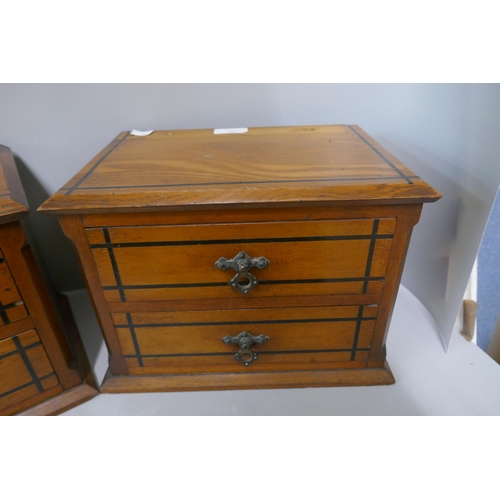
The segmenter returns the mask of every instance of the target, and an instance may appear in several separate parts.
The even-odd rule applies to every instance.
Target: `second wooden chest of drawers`
[[[46,415],[57,414],[91,398],[98,393],[68,305],[60,296],[61,305],[66,309],[57,308],[42,275],[21,220],[29,211],[19,176],[10,149],[0,145],[0,415]]]
[[[423,203],[438,200],[439,194],[379,146],[358,127],[324,126],[252,129],[242,134],[214,134],[214,130],[192,131],[160,131],[143,138],[123,133],[40,208],[42,212],[57,214],[68,237],[74,241],[110,354],[110,368],[102,391],[140,391],[373,384],[393,383],[385,358],[385,338],[399,284],[412,227],[417,223]]]

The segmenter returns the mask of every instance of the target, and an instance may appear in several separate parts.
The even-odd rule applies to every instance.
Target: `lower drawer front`
[[[249,309],[230,311],[199,311],[132,313],[116,313],[112,315],[124,357],[131,374],[176,374],[199,373],[306,370],[319,370],[345,368],[359,368],[365,366],[371,342],[378,307],[374,305],[366,306],[344,306],[262,309]],[[236,344],[227,344],[221,340],[226,336],[235,337],[245,331],[256,337],[262,335],[270,337],[264,344],[254,343],[250,348],[259,356],[247,366],[236,360],[235,355],[241,348]]]
[[[35,398],[39,401],[53,396],[58,392],[59,381],[35,330],[30,330],[0,342],[0,413],[9,407]],[[46,390],[46,398],[42,396]]]

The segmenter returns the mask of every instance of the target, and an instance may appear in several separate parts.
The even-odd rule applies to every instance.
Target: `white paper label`
[[[214,129],[214,134],[233,134],[244,133],[248,132],[248,128],[230,128],[228,129]]]
[[[133,130],[129,133],[132,135],[137,136],[146,136],[151,134],[154,130],[145,131]]]

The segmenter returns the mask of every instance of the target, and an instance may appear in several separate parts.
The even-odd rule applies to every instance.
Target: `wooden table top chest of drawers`
[[[155,131],[146,137],[122,133],[39,209],[44,213],[58,215],[65,234],[74,242],[110,355],[110,366],[101,391],[119,392],[389,384],[395,382],[386,362],[385,339],[413,226],[418,222],[423,203],[438,200],[440,195],[356,126],[330,126],[257,128],[242,131],[226,130]]]
[[[57,414],[89,399],[98,393],[67,303],[60,297],[62,309],[59,314],[39,269],[21,221],[29,211],[22,185],[10,149],[0,145],[0,415],[46,415]]]

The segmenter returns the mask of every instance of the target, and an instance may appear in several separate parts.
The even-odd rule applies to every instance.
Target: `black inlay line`
[[[167,354],[169,353],[161,354],[142,354],[142,358],[153,358],[176,357],[196,357],[219,356],[234,356],[235,352],[211,352],[209,353],[183,353]],[[308,350],[296,350],[274,351],[258,351],[259,356],[267,354],[273,355],[278,354],[291,354],[328,353],[351,352],[351,349],[347,348],[348,349],[330,349]],[[124,358],[135,358],[138,356],[132,355],[124,355]],[[369,348],[361,348],[357,351],[369,351]]]
[[[270,354],[284,354],[307,353],[317,353],[340,352],[350,352],[352,349],[321,349],[319,350],[300,350],[294,351],[296,350],[276,351],[269,351],[259,352],[259,355]],[[362,348],[357,351],[369,351],[369,348]]]
[[[121,287],[110,285],[108,285],[101,287],[105,290],[117,290],[121,288],[125,290],[159,289],[180,288],[214,287],[223,286],[227,286],[229,282],[214,282],[210,283],[198,283],[176,284],[155,284],[133,285],[122,285]],[[363,278],[343,278],[321,279],[297,280],[259,280],[259,285],[276,285],[299,284],[341,283],[352,282],[379,281],[384,281],[385,277],[365,277]]]
[[[406,175],[381,153],[362,136],[351,126],[347,126],[361,139],[381,158],[395,171],[410,184],[413,184],[413,181],[410,180],[410,178],[420,178],[417,176],[408,176]]]
[[[32,381],[5,392],[0,394],[0,398],[7,396],[25,388],[26,388],[36,383]],[[52,372],[38,379],[42,381],[50,377],[56,375],[54,374],[56,373]]]
[[[204,240],[182,241],[135,242],[113,243],[106,238],[106,243],[91,244],[90,247],[94,249],[101,248],[118,248],[141,247],[168,246],[214,245],[227,244],[241,244],[264,243],[299,242],[326,241],[361,240],[371,240],[374,236],[373,235],[358,235],[336,236],[312,237],[276,238],[231,239],[223,240]],[[380,234],[375,236],[378,239],[392,239],[394,234]],[[102,231],[109,231],[105,227]]]
[[[371,268],[376,241],[379,224],[379,219],[374,219],[372,229],[371,241],[368,253],[367,262],[365,272],[365,278],[369,277],[371,272]],[[368,285],[368,281],[364,281],[362,293],[366,293]]]
[[[0,258],[0,264],[4,263],[5,261],[5,259],[4,258]]]
[[[8,353],[4,354],[0,356],[0,360],[13,355],[18,354],[19,354],[18,350],[15,350]],[[34,343],[24,347],[24,350],[27,350],[37,346],[41,345],[41,343],[42,342],[38,341]]]
[[[24,304],[20,299],[20,303],[14,302],[16,303],[10,303],[6,305],[2,305],[1,301],[0,303],[0,311],[4,311],[10,309]]]
[[[40,393],[44,390],[39,378],[25,350],[18,337],[17,336],[12,338],[13,341],[22,358],[25,365],[29,373],[33,380],[33,382],[37,388]]]
[[[121,302],[126,302],[126,298],[117,263],[114,254],[108,229],[104,227],[103,232],[106,241],[109,245],[107,248],[114,275],[120,295]]]
[[[182,284],[172,284],[138,285],[132,285],[112,286],[113,285],[102,286],[103,290],[117,290],[121,289],[126,290],[158,289],[178,288],[205,287],[227,286],[229,282],[218,282],[214,283],[204,283]]]
[[[351,356],[351,361],[354,361],[356,356],[357,349],[357,345],[359,337],[360,330],[363,319],[363,311],[364,307],[365,306],[361,305],[358,310],[358,315],[357,319],[355,332],[354,336],[352,349]]]
[[[3,397],[7,396],[25,388],[29,387],[29,386],[33,385],[34,382],[29,382],[25,384],[12,389],[0,394],[0,398]]]
[[[5,310],[5,305],[4,307],[1,301],[0,302],[0,317],[3,321],[5,325],[10,324],[10,320]]]
[[[129,320],[130,313],[126,313],[127,315],[128,324],[122,325],[123,324],[115,325],[115,328],[146,328],[169,327],[182,327],[205,326],[239,325],[250,324],[286,324],[309,323],[320,323],[343,322],[350,322],[359,321],[359,316],[348,318],[323,318],[305,319],[283,320],[258,320],[240,321],[218,322],[204,322],[182,323],[156,323],[134,324],[130,318]],[[375,320],[377,317],[366,317],[361,320]]]
[[[83,176],[70,188],[68,190],[65,194],[65,196],[69,195],[76,189],[78,189],[78,187],[83,181],[87,179],[90,174],[96,169],[98,165],[114,151],[130,134],[129,131],[125,136],[114,145],[101,159],[97,161],[95,165],[89,169],[89,171]]]
[[[145,366],[143,364],[142,357],[135,330],[135,326],[133,323],[130,313],[127,313],[126,315],[128,323],[127,327],[129,328],[137,358],[140,367],[141,367]]]
[[[119,189],[141,189],[167,187],[179,187],[200,186],[223,185],[236,185],[259,184],[297,183],[312,182],[333,182],[356,181],[383,180],[401,179],[401,176],[377,176],[375,177],[362,177],[350,178],[352,177],[338,178],[310,179],[270,180],[266,181],[246,181],[194,183],[170,184],[133,185],[107,186],[60,188],[61,191],[74,189],[81,190],[96,190]],[[420,177],[415,175],[413,176],[408,176],[408,178],[418,178]]]
[[[234,357],[235,352],[217,352],[213,353],[188,353],[166,354],[141,354],[142,358],[175,357],[180,357],[201,356],[213,356],[224,355],[228,356],[233,355]],[[137,355],[124,355],[123,358],[137,358]]]

